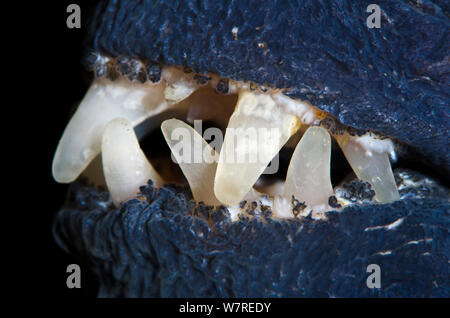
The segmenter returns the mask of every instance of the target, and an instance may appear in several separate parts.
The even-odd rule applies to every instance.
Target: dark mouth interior
[[[171,152],[159,126],[163,118],[170,118],[170,115],[164,113],[159,116],[148,120],[154,122],[152,130],[143,135],[140,141],[140,145],[146,155],[151,161],[155,168],[167,182],[172,183],[187,184],[187,181],[178,165],[171,160]],[[333,188],[352,174],[352,170],[342,151],[335,141],[333,140],[331,156],[331,160],[330,175]],[[256,189],[273,184],[278,181],[282,181],[286,179],[287,170],[295,147],[284,146],[279,153],[279,169],[273,174],[262,174],[255,186]],[[219,128],[225,133],[224,125],[213,119],[202,120],[202,127],[203,131],[209,128]],[[234,104],[238,95],[225,95],[216,94],[215,98],[220,99],[227,99],[226,103]],[[177,116],[181,120],[186,121],[186,117],[183,113],[181,116]],[[202,90],[209,90],[214,91],[211,87],[203,87]],[[214,140],[207,140],[211,144]],[[195,125],[188,123],[192,128]]]

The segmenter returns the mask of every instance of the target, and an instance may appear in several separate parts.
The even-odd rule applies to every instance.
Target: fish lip
[[[445,258],[445,243],[448,239],[448,225],[450,206],[449,200],[427,199],[407,199],[384,205],[376,204],[350,206],[339,212],[332,212],[326,220],[301,219],[279,220],[264,217],[246,218],[233,222],[222,207],[206,213],[187,213],[190,203],[179,188],[172,186],[160,188],[157,193],[151,185],[144,187],[145,200],[131,199],[118,208],[102,203],[108,201],[108,194],[75,182],[71,191],[79,198],[64,206],[54,220],[53,233],[58,245],[70,254],[79,256],[102,278],[98,297],[328,297],[332,295],[340,297],[374,297],[373,293],[363,285],[366,278],[365,266],[372,263],[380,264],[384,271],[385,286],[375,294],[381,297],[443,296],[450,287],[450,283],[445,275],[445,268],[448,264]],[[317,285],[308,279],[302,280],[300,285],[285,283],[279,275],[283,262],[296,270],[285,270],[285,275],[322,272],[324,280]],[[400,266],[407,259],[414,259],[421,269],[406,271]],[[207,276],[200,279],[194,275],[183,274],[183,268],[192,266]],[[258,268],[267,270],[264,277],[248,281]],[[228,285],[219,283],[224,279],[242,279],[245,283]],[[182,276],[176,285],[169,277],[172,272]],[[358,277],[354,280],[338,276],[348,272]],[[389,286],[393,283],[404,287],[391,291]],[[147,281],[145,288],[134,288],[135,283],[139,285]],[[429,287],[424,288],[420,283],[409,284],[417,279]],[[201,285],[215,286],[207,292]],[[431,287],[432,280],[437,281],[439,288]],[[426,253],[436,259],[430,263]],[[417,245],[420,253],[409,248]],[[187,284],[198,290],[186,290]],[[202,268],[203,258],[209,265]]]

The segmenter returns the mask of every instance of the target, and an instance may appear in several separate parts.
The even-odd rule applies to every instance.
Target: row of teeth
[[[238,100],[228,123],[227,128],[274,128],[281,132],[264,140],[254,140],[251,135],[244,135],[240,141],[253,147],[241,147],[226,132],[220,155],[190,126],[178,119],[169,119],[160,124],[163,134],[190,186],[194,199],[210,205],[226,205],[233,212],[241,201],[264,197],[269,200],[273,215],[280,217],[293,217],[294,202],[301,202],[308,213],[319,215],[334,208],[329,205],[329,198],[335,194],[330,179],[331,132],[358,178],[369,183],[375,192],[375,200],[382,203],[398,200],[399,196],[389,159],[394,153],[392,142],[388,139],[381,139],[369,133],[359,136],[333,131],[320,126],[323,113],[307,103],[289,98],[280,91],[272,90],[266,92],[256,91],[246,83],[230,82],[229,93],[238,93]],[[104,177],[113,201],[117,206],[124,201],[137,196],[140,187],[151,178],[157,188],[165,183],[141,150],[134,128],[140,123],[165,111],[187,108],[190,121],[205,112],[197,106],[186,105],[186,99],[202,85],[175,67],[165,67],[160,83],[149,83],[131,82],[122,76],[114,81],[105,78],[95,79],[66,128],[56,150],[52,169],[55,180],[62,183],[72,183],[100,153]],[[297,145],[291,159],[284,185],[275,192],[262,194],[252,188],[268,165],[286,143],[301,129],[307,128]],[[204,160],[199,163],[185,163],[176,156],[180,154],[172,149],[175,145],[170,137],[176,128],[183,128],[190,132],[194,144],[202,146],[194,151],[206,152],[219,160]],[[256,153],[260,159],[256,162],[241,162],[231,163],[224,158],[242,155],[247,159]],[[217,85],[218,79],[211,76],[210,85]]]

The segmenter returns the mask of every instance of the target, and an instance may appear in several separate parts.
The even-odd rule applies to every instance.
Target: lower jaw
[[[448,275],[449,213],[448,190],[412,171],[396,171],[396,176],[408,176],[423,185],[416,187],[404,187],[400,192],[404,199],[388,204],[370,204],[352,205],[339,212],[327,212],[327,220],[316,220],[309,218],[280,219],[271,217],[269,213],[242,213],[239,219],[233,222],[226,208],[214,208],[192,202],[188,188],[169,186],[156,189],[149,185],[141,188],[142,197],[125,202],[120,209],[114,208],[107,192],[76,182],[71,186],[69,199],[56,217],[54,225],[54,236],[63,249],[87,263],[99,281],[98,297],[431,297],[447,297],[450,286]],[[379,264],[382,274],[381,288],[372,289],[367,286],[367,267],[371,264]],[[425,193],[434,193],[431,197],[423,198]]]

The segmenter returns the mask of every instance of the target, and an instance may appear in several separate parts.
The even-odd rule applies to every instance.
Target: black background
[[[34,28],[31,33],[37,36],[30,36],[30,45],[37,54],[31,72],[34,76],[38,97],[32,107],[38,107],[40,122],[39,129],[44,135],[41,139],[43,143],[35,144],[31,138],[27,149],[34,149],[34,159],[46,159],[36,168],[43,174],[33,181],[34,193],[39,201],[37,212],[39,220],[34,230],[44,237],[44,242],[37,247],[33,252],[37,254],[35,260],[43,267],[39,274],[39,278],[43,278],[41,285],[45,297],[54,297],[71,299],[81,297],[96,297],[97,284],[86,265],[66,254],[56,243],[53,237],[52,228],[54,218],[66,198],[68,186],[54,182],[51,173],[51,166],[56,147],[73,110],[82,99],[90,83],[90,76],[82,65],[82,56],[85,37],[88,30],[89,18],[92,14],[96,1],[53,1],[49,3],[33,4],[34,10],[27,13],[32,13],[35,18]],[[81,265],[82,289],[67,289],[66,282],[67,275],[66,270],[68,265],[73,263]],[[68,16],[67,7],[71,2],[79,5],[81,9],[81,28],[68,29],[66,22]],[[41,186],[45,179],[45,187]],[[41,253],[44,248],[46,253]]]

